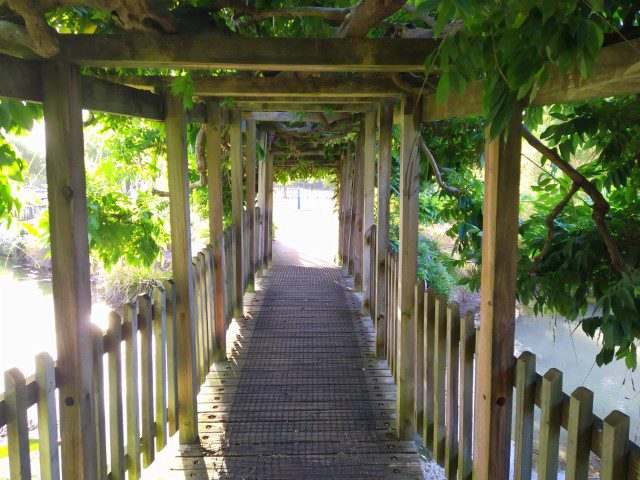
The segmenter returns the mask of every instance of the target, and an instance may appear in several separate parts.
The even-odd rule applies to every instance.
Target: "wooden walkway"
[[[256,292],[245,297],[245,315],[235,335],[231,332],[228,343],[229,363],[214,365],[198,397],[201,446],[185,448],[174,464],[172,478],[271,479],[420,479],[422,475],[414,443],[398,441],[395,436],[395,387],[385,362],[376,360],[372,355],[373,337],[371,321],[361,319],[359,301],[348,287],[340,269],[277,265],[258,281]]]

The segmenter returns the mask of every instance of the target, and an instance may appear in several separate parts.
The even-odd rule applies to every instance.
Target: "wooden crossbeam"
[[[239,97],[263,97],[267,95],[271,97],[295,96],[319,98],[334,97],[398,97],[404,92],[388,77],[311,77],[307,78],[289,77],[250,77],[228,76],[193,77],[194,94],[198,96]],[[117,76],[106,76],[108,80],[131,86],[145,88],[156,88],[165,86],[176,78],[165,76],[147,76],[133,75]]]
[[[242,118],[246,120],[253,120],[261,122],[302,122],[319,123],[323,120],[316,114],[322,112],[298,112],[272,111],[252,111],[250,112],[242,112]],[[349,118],[353,115],[347,112],[343,113],[330,113],[324,114],[325,119],[330,122]]]
[[[288,112],[312,112],[335,113],[343,112],[352,113],[371,111],[376,110],[378,104],[372,103],[333,104],[296,103],[267,103],[260,101],[239,101],[234,103],[234,107],[245,112],[271,112],[275,111]]]
[[[317,97],[308,97],[291,95],[287,96],[264,96],[250,97],[234,99],[234,109],[244,102],[279,103],[286,103],[303,105],[312,104],[321,105],[344,104],[376,104],[385,98],[383,97],[361,96]],[[207,98],[205,95],[200,97]]]
[[[120,35],[60,35],[61,50],[60,57],[77,64],[89,66],[133,67],[137,68],[152,67],[286,71],[381,72],[420,72],[424,70],[424,61],[437,44],[433,39],[413,39],[391,38],[382,39],[338,38],[223,37],[212,35],[151,35],[147,33],[129,33]]]
[[[140,117],[156,120],[164,120],[164,115],[161,96],[153,93],[91,77],[81,76],[81,98],[82,108],[116,114]],[[21,60],[16,58],[0,55],[0,71],[5,72],[0,78],[0,97],[10,98],[39,103],[43,102],[42,79],[42,62]]]
[[[582,77],[577,66],[562,75],[557,69],[551,73],[548,81],[539,91],[533,101],[535,106],[627,95],[636,94],[640,91],[640,39],[636,39],[603,48],[597,61],[594,73],[587,79]],[[454,91],[446,103],[438,105],[433,94],[423,96],[422,121],[425,122],[482,114],[482,108],[484,81],[480,80],[468,86],[464,95],[460,97]]]

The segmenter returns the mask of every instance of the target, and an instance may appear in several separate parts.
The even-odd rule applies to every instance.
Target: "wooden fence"
[[[593,414],[593,392],[580,386],[569,395],[562,391],[562,371],[552,368],[543,375],[536,373],[536,356],[529,351],[513,358],[516,400],[513,411],[513,439],[515,443],[513,465],[515,480],[531,480],[535,462],[538,479],[557,479],[560,461],[560,431],[564,430],[567,440],[563,460],[566,479],[592,479],[590,468],[599,465],[599,478],[606,480],[640,479],[640,447],[629,440],[629,416],[614,410],[603,420]],[[471,480],[473,476],[473,458],[474,392],[477,330],[472,313],[460,316],[459,305],[420,281],[415,285],[415,309],[416,314],[414,373],[415,429],[427,448],[433,452],[433,459],[444,468],[447,479]],[[398,378],[399,339],[398,290],[398,254],[390,248],[385,259],[387,280],[386,355],[390,369],[396,382]],[[539,439],[537,454],[534,450],[534,435]],[[534,423],[535,413],[539,413],[539,424]],[[599,459],[590,465],[592,454]]]
[[[168,436],[179,430],[176,316],[174,309],[176,295],[173,280],[167,280],[123,307],[120,312],[110,312],[108,329],[104,331],[93,325],[93,393],[97,432],[97,452],[100,479],[118,480],[139,478],[142,470],[154,461],[155,454],[166,446]],[[60,375],[56,375],[55,363],[48,353],[36,355],[36,374],[27,378],[16,368],[5,372],[5,393],[0,395],[0,428],[7,428],[11,480],[31,479],[31,468],[27,409],[37,405],[38,415],[39,464],[42,479],[60,479],[57,390],[60,386]],[[197,384],[202,385],[213,361],[214,353],[214,275],[213,248],[209,245],[193,257],[193,281],[194,349]],[[235,249],[239,248],[234,229],[230,227],[224,231],[223,258],[225,313],[227,327],[233,317],[237,295],[243,295],[253,271],[249,265],[248,248],[244,248],[243,272],[235,272]],[[249,245],[248,215],[244,214],[244,246]],[[235,275],[243,275],[243,292],[235,292]],[[261,228],[255,228],[255,242],[261,244],[264,234]],[[263,225],[257,209],[256,225]]]

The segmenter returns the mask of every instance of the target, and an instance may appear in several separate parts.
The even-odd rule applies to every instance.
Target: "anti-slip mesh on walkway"
[[[395,387],[385,364],[372,357],[373,335],[370,321],[361,319],[359,301],[348,288],[339,269],[292,266],[274,266],[258,284],[259,291],[246,297],[245,316],[235,337],[230,335],[228,344],[229,364],[215,364],[198,397],[201,447],[187,447],[174,465],[174,476],[180,474],[188,478],[261,479],[395,479],[422,478],[414,443],[398,441],[395,436]]]

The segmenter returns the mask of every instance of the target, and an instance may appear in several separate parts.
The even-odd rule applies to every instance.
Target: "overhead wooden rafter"
[[[206,76],[208,77],[193,77],[194,94],[198,96],[239,97],[261,97],[268,96],[273,98],[298,96],[319,99],[327,97],[345,97],[349,98],[368,97],[399,97],[403,92],[391,78],[386,76],[367,77],[343,76],[298,78],[294,76],[280,77]],[[119,82],[127,85],[144,88],[165,86],[175,78],[164,76],[128,76],[108,76],[107,80]]]
[[[293,112],[273,111],[254,111],[250,112],[242,112],[242,118],[246,120],[254,120],[262,122],[301,122],[322,123],[327,120],[330,123],[339,120],[346,119],[352,116],[350,113],[326,113],[328,114],[309,112],[301,112],[297,113]],[[320,118],[321,114],[324,118]]]
[[[537,93],[532,103],[535,106],[627,95],[636,94],[640,91],[640,38],[604,47],[599,55],[593,75],[586,79],[582,76],[577,66],[564,74],[556,70],[551,73],[548,81]],[[453,91],[448,101],[441,105],[437,104],[434,93],[423,96],[422,120],[424,122],[481,114],[483,110],[483,95],[484,81],[480,80],[467,87],[465,94],[461,98]]]
[[[269,112],[276,111],[299,112],[323,112],[327,113],[350,112],[361,112],[372,111],[376,109],[377,103],[373,102],[365,103],[336,104],[314,103],[294,103],[290,102],[284,103],[273,103],[263,102],[261,99],[253,101],[238,101],[234,102],[233,107],[247,112]]]
[[[217,35],[159,35],[134,33],[116,35],[59,35],[60,52],[56,57],[82,66],[109,67],[211,69],[255,70],[268,71],[361,72],[423,72],[425,58],[437,47],[437,42],[431,39],[413,39],[391,38],[380,39],[340,38],[221,37]]]

